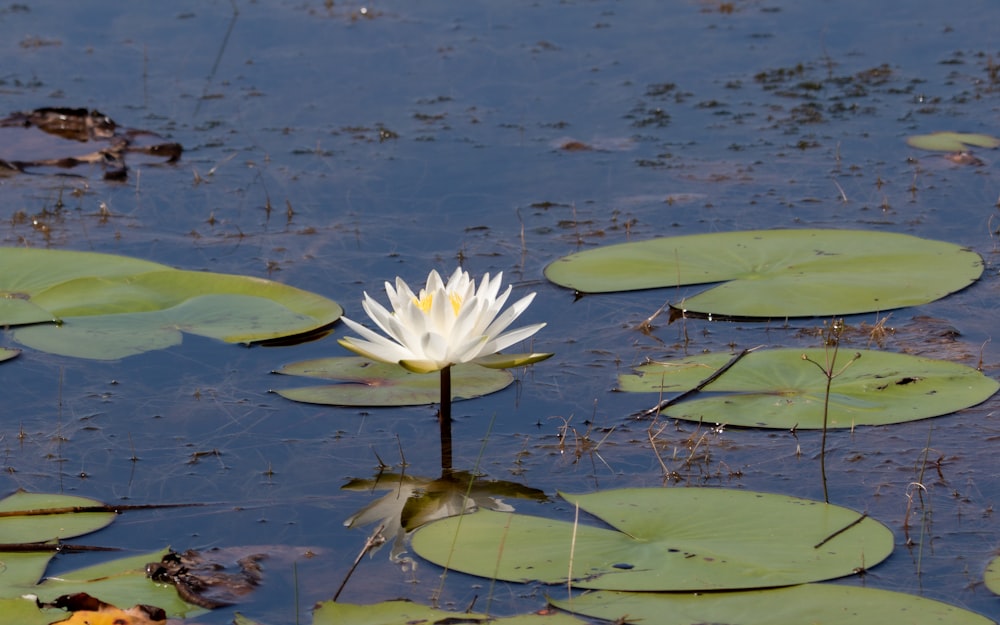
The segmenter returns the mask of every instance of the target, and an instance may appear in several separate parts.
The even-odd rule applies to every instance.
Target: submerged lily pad
[[[343,312],[339,305],[324,297],[286,285],[254,277],[179,270],[131,258],[94,253],[0,247],[0,324],[23,327],[16,329],[13,337],[20,343],[47,352],[91,359],[115,359],[181,343],[183,331],[234,343],[252,343],[309,334],[333,324]]]
[[[361,357],[343,357],[308,360],[284,366],[274,373],[337,381],[338,384],[275,390],[280,395],[291,400],[308,403],[348,406],[406,406],[432,404],[440,401],[440,377],[437,373],[419,374],[410,372],[398,365],[376,362]],[[512,383],[514,377],[508,371],[488,368],[473,364],[460,364],[452,367],[451,386],[453,400],[470,399],[502,390]]]
[[[550,600],[551,604],[560,609],[607,621],[664,625],[689,625],[693,623],[738,623],[742,625],[801,625],[805,623],[850,623],[854,625],[883,625],[889,623],[905,623],[909,625],[988,625],[994,622],[981,615],[937,601],[898,592],[832,584],[807,584],[791,587],[751,591],[690,594],[684,593],[639,593],[598,591],[565,600]]]
[[[728,232],[664,238],[601,247],[567,256],[550,264],[545,270],[546,277],[555,283],[587,294],[714,283],[724,283],[671,305],[678,313],[737,318],[776,318],[843,315],[925,304],[970,285],[982,274],[983,262],[979,255],[958,245],[899,234],[852,230],[825,230],[805,229]]]
[[[945,131],[922,135],[915,135],[907,138],[907,143],[912,147],[925,150],[936,151],[959,152],[968,150],[969,146],[973,146],[992,149],[1000,146],[1000,139],[989,135],[980,134],[949,132]]]
[[[851,575],[858,567],[871,567],[886,558],[893,549],[893,533],[875,520],[852,510],[815,501],[757,492],[707,488],[615,489],[589,495],[562,495],[566,500],[610,525],[613,529],[525,515],[484,511],[434,522],[416,531],[411,545],[419,555],[439,565],[478,576],[518,582],[538,581],[550,584],[565,584],[569,577],[576,588],[645,591],[717,590],[781,586]]]
[[[831,383],[827,427],[834,428],[897,423],[949,414],[985,401],[1000,388],[1000,384],[975,369],[961,364],[888,352],[866,350],[856,351],[841,348],[832,369],[838,373]],[[820,348],[760,350],[748,353],[691,399],[666,407],[661,413],[673,418],[746,427],[815,429],[822,428],[827,377],[814,362],[825,366],[833,351]],[[662,394],[685,391],[694,388],[731,360],[730,354],[708,354],[643,365],[637,368],[637,374],[619,376],[619,390]],[[855,355],[860,356],[844,369]]]

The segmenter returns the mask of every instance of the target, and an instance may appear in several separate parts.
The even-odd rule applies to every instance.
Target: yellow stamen
[[[419,298],[414,297],[414,303],[423,313],[428,314],[431,308],[433,300],[433,294],[426,294]]]
[[[423,313],[427,314],[430,312],[433,302],[433,293],[423,294],[420,298],[414,297],[413,299],[414,303]],[[453,293],[449,294],[449,299],[455,314],[458,315],[463,303],[463,299],[460,295]]]

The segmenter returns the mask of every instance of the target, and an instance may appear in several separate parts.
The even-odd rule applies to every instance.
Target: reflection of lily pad
[[[437,373],[419,374],[410,372],[398,365],[376,362],[358,357],[319,359],[294,363],[281,368],[274,373],[338,381],[338,384],[275,390],[283,397],[300,402],[347,406],[402,406],[431,404],[440,401],[440,377]],[[468,399],[492,393],[507,387],[514,379],[508,371],[487,368],[472,364],[459,364],[451,367],[452,400]]]
[[[417,554],[440,565],[473,575],[522,582],[565,583],[572,566],[573,585],[580,588],[646,591],[716,590],[781,586],[850,575],[857,567],[873,566],[891,554],[894,538],[888,529],[872,519],[848,509],[815,501],[756,492],[706,488],[618,489],[587,495],[563,495],[568,501],[604,521],[614,529],[524,515],[484,511],[431,523],[415,532],[412,545]]]
[[[182,331],[231,342],[251,343],[307,334],[333,324],[343,311],[335,302],[300,289],[255,277],[176,270],[154,263],[123,257],[91,253],[13,248],[0,248],[0,324],[16,326],[33,325],[15,330],[14,338],[23,344],[52,353],[98,359],[113,359],[181,343]]]
[[[912,147],[925,150],[935,151],[962,152],[968,150],[969,146],[973,146],[992,149],[1000,146],[1000,139],[988,135],[980,134],[949,132],[937,132],[924,135],[915,135],[907,138],[907,143]]]
[[[833,380],[830,391],[828,428],[897,423],[948,414],[983,402],[996,392],[1000,384],[972,368],[956,363],[893,353],[864,350],[856,352],[841,348],[833,371],[838,372],[857,354],[861,355]],[[748,353],[720,376],[702,389],[703,394],[667,407],[662,413],[673,418],[748,427],[821,429],[827,379],[822,371],[802,356],[825,366],[826,358],[834,352],[821,349],[791,349],[761,350]],[[730,360],[729,354],[709,354],[643,365],[637,368],[638,374],[619,376],[619,388],[626,391],[658,393],[681,393],[695,387]]]
[[[561,609],[607,621],[664,625],[689,625],[693,623],[738,623],[742,625],[801,625],[807,623],[850,623],[854,625],[882,625],[892,623],[905,623],[909,625],[988,625],[993,622],[978,614],[940,602],[913,595],[876,589],[829,584],[806,584],[792,587],[750,591],[695,594],[691,593],[635,593],[599,591],[565,600],[549,600],[553,605]]]
[[[422,624],[455,623],[493,625],[581,625],[585,623],[567,614],[552,614],[544,615],[532,614],[497,618],[469,612],[451,612],[402,600],[394,600],[368,605],[359,605],[330,601],[320,603],[314,612],[313,625],[339,625],[348,623],[352,625],[396,625],[405,623]]]
[[[678,311],[703,315],[757,318],[780,318],[810,316],[828,316],[886,310],[927,303],[972,284],[984,269],[980,256],[957,245],[899,234],[848,230],[775,230],[719,233],[664,238],[608,246],[577,253],[552,262],[544,271],[550,281],[586,293],[622,291],[724,282],[673,305]]]

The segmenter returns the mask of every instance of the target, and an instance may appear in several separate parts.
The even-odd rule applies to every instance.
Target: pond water
[[[3,244],[120,253],[190,269],[263,276],[328,296],[360,320],[362,291],[374,294],[397,275],[419,283],[433,267],[449,273],[459,261],[474,274],[503,271],[518,293],[538,292],[523,322],[548,322],[531,347],[557,356],[518,374],[518,384],[499,394],[455,405],[455,467],[542,490],[549,502],[515,502],[520,510],[569,518],[555,493],[637,486],[711,485],[821,498],[818,433],[669,426],[660,436],[668,477],[650,446],[646,422],[630,418],[657,398],[613,392],[616,376],[646,359],[757,346],[817,346],[824,319],[761,323],[656,320],[650,334],[635,329],[668,299],[676,302],[693,288],[582,297],[545,281],[544,266],[562,255],[599,245],[660,236],[774,227],[842,227],[906,233],[959,243],[982,254],[988,267],[976,285],[934,304],[891,312],[886,348],[961,361],[996,375],[1000,346],[992,341],[1000,295],[995,261],[1000,193],[995,151],[977,150],[978,163],[962,164],[907,147],[906,136],[942,130],[996,133],[1000,116],[1000,56],[995,29],[1000,11],[994,0],[885,2],[806,0],[537,1],[493,3],[280,1],[66,2],[29,0],[0,6],[0,112],[71,106],[97,109],[125,126],[153,131],[186,148],[179,163],[135,162],[124,182],[105,182],[96,167],[0,177]],[[201,615],[199,623],[231,623],[234,608],[264,623],[308,622],[310,606],[333,596],[372,528],[346,529],[342,522],[382,493],[342,489],[352,478],[375,478],[380,460],[412,476],[434,477],[440,472],[434,407],[364,410],[295,404],[267,391],[294,384],[269,373],[285,363],[347,353],[331,338],[298,346],[246,349],[188,336],[182,346],[113,362],[87,362],[29,351],[3,366],[2,489],[81,494],[114,504],[206,503],[204,507],[128,513],[85,542],[141,550],[247,546],[272,550],[263,585],[245,604]],[[995,515],[1000,483],[991,448],[1000,434],[999,399],[954,415],[902,425],[831,432],[827,462],[831,502],[865,511],[894,530],[898,548],[889,560],[847,583],[921,594],[1000,618],[1000,600],[981,585],[983,569],[1000,545]],[[384,550],[361,562],[340,598],[359,604],[404,596],[426,604],[439,585],[439,570],[426,562],[402,572]],[[451,573],[441,603],[461,609],[489,592],[497,615],[543,608],[544,587],[499,585]],[[54,570],[74,569],[99,557],[58,557]],[[886,315],[848,318],[854,328]]]

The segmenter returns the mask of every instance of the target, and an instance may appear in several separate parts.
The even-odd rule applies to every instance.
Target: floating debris
[[[181,156],[183,149],[180,143],[162,141],[162,137],[150,131],[121,127],[113,120],[99,111],[82,108],[40,108],[29,112],[15,112],[0,121],[0,174],[35,173],[34,169],[49,167],[69,169],[86,164],[101,166],[104,180],[126,180],[128,173],[125,159],[126,153],[137,153],[159,158],[168,163],[176,162]],[[97,149],[80,154],[77,143],[97,143]]]

